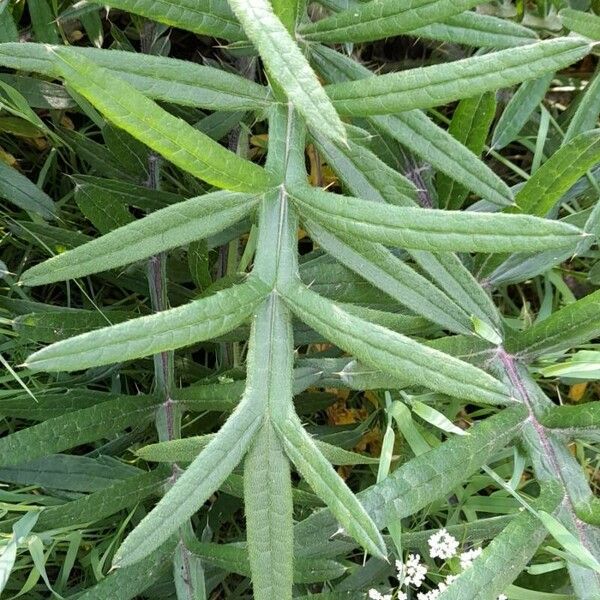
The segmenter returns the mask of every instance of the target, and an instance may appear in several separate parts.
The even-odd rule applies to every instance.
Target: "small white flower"
[[[445,560],[451,558],[456,554],[459,544],[459,543],[445,528],[433,534],[429,539],[428,542],[430,549],[429,553],[432,558],[439,558]]]
[[[450,586],[453,582],[457,580],[459,576],[458,575],[450,574],[446,576],[445,580],[445,584],[448,586]]]
[[[404,575],[404,584],[408,585],[412,585],[417,588],[420,587],[424,580],[427,573],[427,567],[420,562],[421,558],[419,554],[409,554],[406,564],[399,572],[400,580]]]
[[[505,594],[501,594],[499,595],[497,600],[508,600],[507,596]]]
[[[470,567],[475,559],[481,555],[482,551],[482,547],[477,547],[462,553],[461,552],[460,559],[460,564],[462,569],[464,570]]]
[[[426,593],[418,593],[417,596],[417,600],[435,600],[439,597],[440,593],[441,593],[439,589],[436,588]]]
[[[368,593],[368,597],[372,600],[391,600],[393,595],[389,594],[381,594],[378,590],[374,589],[370,589]]]
[[[408,598],[407,594],[401,591],[398,591],[397,596],[397,600],[408,600]]]

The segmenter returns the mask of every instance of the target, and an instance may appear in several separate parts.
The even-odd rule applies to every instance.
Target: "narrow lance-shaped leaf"
[[[127,83],[70,48],[46,47],[48,52],[54,57],[57,71],[73,89],[89,101],[110,121],[161,154],[175,165],[208,182],[219,187],[225,187],[235,191],[264,191],[271,183],[269,176],[264,169],[235,155],[184,121],[168,113]]]
[[[560,11],[559,15],[565,27],[579,34],[594,40],[600,40],[600,16],[594,15],[587,12],[566,8]]]
[[[343,264],[408,308],[445,328],[461,333],[469,333],[471,329],[469,317],[460,306],[455,303],[428,280],[411,268],[382,245],[354,238],[354,239],[337,237],[313,221],[305,220],[305,225],[311,236],[319,245]]]
[[[435,124],[421,111],[410,111],[396,116],[379,116],[369,119],[376,129],[390,136],[409,148],[411,152],[419,156],[434,168],[444,173],[474,192],[493,203],[503,206],[513,203],[512,193],[504,181],[500,178],[484,163],[446,131]],[[320,72],[329,80],[335,82],[344,82],[350,80],[359,80],[375,76],[372,72],[348,57],[323,46],[311,47],[311,57]]]
[[[301,285],[297,285],[285,290],[285,299],[295,314],[338,346],[356,356],[367,365],[401,378],[410,384],[419,385],[457,397],[485,403],[500,404],[510,403],[511,399],[504,384],[477,368],[443,353],[420,344],[409,338],[363,320],[344,311],[336,304],[318,295]]]
[[[270,294],[257,313],[253,325],[251,354],[247,368],[248,383],[255,382],[255,394],[260,395],[265,408],[265,419],[250,448],[244,462],[244,500],[246,519],[249,560],[251,568],[254,597],[258,600],[291,600],[293,579],[293,506],[290,467],[281,442],[273,426],[272,419],[292,408],[293,356],[293,335],[289,311],[277,294]]]
[[[274,425],[283,441],[286,452],[300,472],[318,496],[323,499],[344,530],[358,542],[366,550],[375,556],[385,559],[386,555],[384,540],[369,515],[341,478],[318,450],[311,438],[306,432],[295,414],[290,414],[287,418],[277,421]]]
[[[571,140],[548,159],[534,174],[519,191],[516,196],[517,211],[535,215],[544,216],[549,213],[564,194],[585,174],[587,170],[597,165],[600,160],[600,128],[580,134]]]
[[[249,110],[265,108],[270,104],[268,88],[224,70],[172,58],[115,50],[100,50],[95,48],[77,47],[74,51],[79,55],[89,59],[115,76],[126,81],[147,97],[166,102],[225,111]],[[54,78],[57,74],[55,62],[45,47],[38,43],[0,43],[0,65],[24,71],[32,71]],[[65,91],[55,102],[61,103],[54,108],[63,108],[62,104],[71,99]],[[63,87],[55,86],[60,92]],[[37,82],[49,86],[46,82]]]
[[[333,139],[345,140],[345,129],[337,113],[329,100],[316,75],[294,40],[274,13],[268,0],[229,0],[233,10],[242,24],[246,33],[257,49],[270,76],[283,90],[298,112],[304,116],[308,124]]]
[[[585,236],[581,230],[567,224],[524,215],[515,215],[452,211],[384,205],[350,197],[335,195],[315,188],[296,186],[290,193],[301,214],[313,219],[332,231],[388,245],[434,251],[503,252],[545,250],[549,248],[575,247]]]
[[[522,428],[528,412],[521,406],[505,410],[481,422],[468,430],[470,435],[456,437],[404,464],[391,473],[386,479],[358,495],[362,504],[380,528],[385,527],[390,517],[401,519],[415,513],[435,500],[451,493],[466,477],[475,472],[517,435]],[[337,527],[335,520],[327,510],[312,515],[294,528],[295,545],[297,556],[333,556],[347,551],[353,545],[346,540],[338,541],[331,538]]]
[[[576,109],[570,121],[563,141],[563,145],[567,143],[572,139],[577,136],[596,127],[600,110],[600,67],[596,67],[596,71],[583,92],[583,96]]]
[[[376,40],[396,35],[439,22],[476,6],[482,0],[387,0],[380,2],[368,2],[360,4],[340,13],[302,27],[301,32],[304,38],[312,41],[333,42],[360,42]]]
[[[246,282],[218,292],[189,304],[87,333],[56,343],[33,354],[27,360],[25,366],[37,371],[70,371],[128,360],[179,348],[200,341],[212,338],[232,330],[249,317],[270,289],[258,279],[250,277]]]
[[[536,79],[524,82],[519,88],[509,101],[497,122],[493,134],[491,146],[495,149],[502,149],[515,139],[540,103],[543,99],[550,84],[554,76],[553,72]]]
[[[254,391],[251,380],[242,401],[207,447],[176,481],[155,507],[128,536],[119,548],[113,560],[114,567],[124,567],[134,564],[148,556],[168,540],[202,505],[225,480],[242,459],[260,427],[264,409],[264,399]]]
[[[131,13],[140,15],[152,20],[199,34],[223,38],[234,41],[244,39],[244,33],[228,6],[226,0],[103,0],[103,4]]]
[[[98,272],[116,268],[154,255],[177,246],[182,246],[192,241],[208,237],[244,218],[258,203],[260,196],[233,192],[220,191],[184,201],[154,212],[142,219],[132,222],[88,243],[52,258],[27,270],[21,277],[22,284],[32,286],[85,276]]]
[[[507,350],[512,353],[517,354],[529,360],[541,354],[556,352],[570,348],[594,338],[600,335],[600,291],[596,291],[573,303],[566,306],[542,321],[525,330],[514,335],[507,344]]]
[[[387,74],[371,78],[367,81],[340,83],[328,86],[326,90],[336,108],[341,114],[353,116],[364,116],[396,113],[419,108],[426,108],[443,105],[454,100],[479,94],[538,77],[548,72],[553,72],[580,60],[590,51],[590,42],[581,38],[559,38],[540,42],[520,48],[518,52],[509,49],[464,59],[452,63]]]

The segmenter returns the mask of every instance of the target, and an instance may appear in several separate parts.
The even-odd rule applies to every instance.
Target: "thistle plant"
[[[510,142],[509,128],[526,121],[556,73],[592,53],[600,26],[570,9],[561,13],[563,33],[542,40],[528,27],[473,10],[481,0],[323,1],[319,12],[299,0],[109,0],[103,4],[163,25],[213,37],[258,56],[264,71],[254,80],[223,69],[152,54],[47,43],[6,41],[0,45],[0,65],[60,82],[95,121],[135,140],[148,163],[149,183],[133,203],[162,197],[163,207],[26,269],[19,280],[27,288],[83,278],[147,261],[153,314],[130,318],[57,341],[32,353],[22,365],[25,374],[85,371],[155,356],[154,394],[115,396],[89,390],[67,410],[68,397],[39,396],[40,423],[0,439],[2,468],[38,459],[157,420],[159,442],[139,451],[145,459],[171,463],[61,505],[42,509],[33,532],[98,520],[160,491],[162,496],[128,532],[112,559],[113,572],[78,598],[136,597],[174,560],[178,598],[205,598],[200,556],[249,577],[257,600],[293,598],[296,584],[338,578],[314,575],[320,565],[342,566],[338,559],[360,548],[372,563],[392,567],[408,546],[399,523],[454,490],[507,447],[518,448],[540,488],[528,498],[496,476],[523,505],[436,597],[441,600],[497,598],[505,593],[549,535],[568,569],[576,598],[600,598],[599,507],[579,461],[567,450],[571,438],[598,441],[600,414],[595,403],[558,407],[535,380],[531,363],[581,345],[600,334],[600,292],[591,293],[521,331],[509,328],[492,293],[500,286],[536,277],[571,257],[586,255],[596,242],[599,219],[595,168],[600,154],[600,130],[594,129],[598,111],[597,76],[571,117],[562,145],[514,189],[481,158],[496,109],[496,91],[517,85],[536,101],[507,107],[491,143],[491,153]],[[480,408],[485,416],[466,431],[382,474],[377,483],[355,495],[333,466],[342,451],[310,435],[297,412],[293,395],[316,386],[392,390],[397,406],[399,389],[408,398],[426,395]],[[180,247],[198,248],[217,236],[225,244],[248,231],[241,271],[207,292],[169,308],[166,269],[169,253]],[[466,59],[376,75],[353,56],[352,46],[401,34],[476,48]],[[246,543],[229,548],[201,542],[190,520],[208,500],[242,471]],[[266,127],[266,162],[262,166],[237,147],[226,148],[180,116],[175,107],[247,114]],[[237,367],[245,367],[245,379],[178,386],[174,373],[174,352],[210,340],[233,340]],[[318,291],[310,263],[298,254],[300,227],[318,250],[322,282],[337,265],[394,301],[394,310],[331,298]],[[160,193],[156,167],[161,161],[193,177],[200,194],[174,203]],[[181,439],[181,416],[206,409],[231,413],[216,433]],[[306,167],[307,147],[325,161],[343,184],[338,194],[310,182]],[[325,507],[294,524],[295,470]],[[435,175],[436,199],[428,183],[392,165],[388,156],[401,148],[417,164],[427,164]],[[590,208],[571,218],[558,218],[558,208],[576,184],[595,196]],[[296,353],[306,332],[340,350],[334,358],[303,358]],[[21,206],[47,219],[58,214],[56,204],[47,201]],[[459,100],[448,130],[435,109]],[[9,398],[0,408],[3,415],[26,414]],[[85,175],[76,181],[77,190],[103,184]],[[20,110],[14,94],[2,104]],[[350,590],[365,598],[369,585]]]

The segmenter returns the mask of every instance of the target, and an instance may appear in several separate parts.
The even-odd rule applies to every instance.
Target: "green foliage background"
[[[444,526],[466,547],[483,545],[483,553],[438,599],[600,599],[598,472],[600,296],[597,262],[600,82],[597,61],[600,19],[597,3],[584,1],[348,0],[114,0],[100,4],[53,0],[0,1],[0,159],[1,232],[0,359],[4,368],[0,391],[0,589],[3,598],[178,598],[364,598],[369,589],[397,589],[395,561],[411,551],[425,555],[427,537]],[[440,567],[431,560],[427,590],[459,570],[456,559]]]

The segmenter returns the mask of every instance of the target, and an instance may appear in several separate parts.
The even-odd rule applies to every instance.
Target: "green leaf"
[[[101,0],[104,5],[142,16],[152,20],[199,34],[236,41],[244,39],[244,33],[224,0]]]
[[[367,365],[400,378],[413,385],[421,385],[465,400],[470,399],[478,403],[506,404],[511,401],[505,385],[479,369],[448,355],[427,347],[409,338],[363,320],[344,311],[339,305],[319,296],[303,286],[298,285],[285,290],[285,299],[295,314],[342,349],[356,356]]]
[[[568,305],[527,329],[514,335],[507,344],[508,351],[528,360],[540,355],[556,352],[574,347],[600,335],[600,319],[598,319],[600,302],[600,291],[596,291]]]
[[[208,563],[224,570],[244,576],[250,576],[251,572],[249,562],[244,548],[239,544],[219,544],[194,541],[188,545],[191,551]],[[344,575],[346,568],[338,562],[330,560],[300,559],[294,562],[294,569],[293,578],[295,583],[303,583],[308,584],[336,579]]]
[[[371,41],[397,35],[444,20],[476,6],[481,0],[388,0],[383,2],[361,3],[340,13],[302,27],[300,31],[304,38],[311,41],[334,42],[358,42]]]
[[[149,496],[160,494],[169,477],[169,469],[165,467],[160,467],[152,471],[131,477],[120,482],[107,486],[103,489],[80,497],[75,500],[68,501],[61,505],[48,507],[41,512],[39,520],[35,527],[35,531],[44,531],[69,527],[79,524],[83,525],[100,521],[140,502]]]
[[[442,23],[436,22],[426,26],[411,30],[409,35],[421,38],[427,38],[457,44],[462,44],[475,47],[510,48],[532,43],[538,40],[534,31],[511,21],[471,11],[467,11],[449,18]]]
[[[32,77],[13,75],[3,72],[0,76],[0,80],[14,88],[24,97],[31,108],[54,109],[64,109],[73,108],[76,104],[62,85],[52,83]],[[35,43],[31,45],[38,47]]]
[[[325,227],[349,237],[354,236],[367,240],[393,246],[436,251],[485,252],[506,252],[544,250],[550,248],[574,247],[587,235],[575,227],[559,222],[523,215],[514,215],[451,211],[384,205],[350,197],[336,195],[306,186],[296,186],[289,192],[301,215],[314,220]]]
[[[132,86],[81,55],[77,50],[61,47],[46,47],[46,51],[54,60],[57,71],[73,89],[85,98],[110,121],[170,160],[173,164],[218,187],[225,187],[235,191],[263,191],[271,184],[269,176],[264,169],[239,157],[218,144],[181,119],[171,115],[140,93]]]
[[[336,518],[343,529],[351,536],[366,550],[375,556],[385,559],[386,555],[385,545],[381,536],[375,525],[356,497],[319,451],[311,438],[306,432],[295,415],[290,414],[287,418],[278,421],[274,423],[275,428],[281,437],[287,454],[314,491],[327,505]]]
[[[501,149],[505,147],[515,139],[545,96],[547,90],[554,76],[554,73],[550,73],[540,78],[524,82],[519,88],[509,101],[497,122],[494,131],[492,139],[491,147],[495,149]]]
[[[9,166],[4,162],[0,160],[0,196],[11,203],[20,208],[31,212],[41,216],[46,219],[52,219],[56,218],[56,209],[54,203],[50,197],[37,186],[15,169]]]
[[[55,16],[47,0],[28,0],[28,7],[31,20],[32,26],[36,41],[51,44],[55,44],[59,43],[59,36],[55,26]]]
[[[542,415],[540,419],[541,423],[546,427],[554,430],[558,433],[562,433],[574,438],[581,439],[590,439],[594,441],[600,441],[600,402],[595,401],[579,405],[569,405],[553,406]]]
[[[554,72],[582,59],[590,50],[589,41],[579,38],[558,38],[553,40],[539,42],[520,48],[518,52],[509,49],[448,63],[373,77],[366,81],[340,83],[327,86],[326,90],[335,107],[341,114],[351,116],[363,116],[389,114],[443,105],[455,100],[502,88],[523,81],[536,78],[548,72]]]
[[[313,71],[294,40],[273,12],[268,0],[228,0],[248,36],[257,49],[271,78],[282,88],[289,100],[304,118],[309,126],[335,140],[344,141],[346,136],[344,126]]]
[[[571,140],[556,152],[541,166],[518,192],[515,199],[519,212],[542,216],[547,215],[561,198],[586,172],[600,162],[600,128],[580,134]]]
[[[563,145],[580,134],[584,133],[595,128],[600,110],[600,69],[597,68],[596,72],[583,91],[583,95],[570,121],[563,141]]]
[[[397,140],[437,170],[444,173],[474,192],[493,203],[503,206],[514,203],[512,193],[506,184],[485,164],[447,132],[436,125],[421,111],[411,111],[395,116],[386,116],[372,117],[370,120],[377,129]],[[373,73],[348,57],[325,47],[317,47],[312,50],[312,59],[328,80],[336,81],[358,80],[374,76]]]
[[[435,500],[452,493],[458,485],[487,462],[519,433],[527,416],[527,411],[521,406],[505,410],[471,427],[468,436],[455,437],[436,448],[417,457],[400,466],[381,482],[359,494],[359,499],[379,528],[385,527],[390,518],[399,519],[412,515]],[[332,540],[331,536],[337,530],[335,520],[328,511],[319,511],[296,526],[294,531],[296,554],[303,557],[316,556],[326,557],[344,553],[353,545],[346,540]]]
[[[17,557],[17,551],[18,547],[29,533],[37,520],[39,513],[31,511],[27,513],[14,524],[12,530],[12,535],[0,553],[0,593],[4,591]]]
[[[134,424],[138,424],[151,415],[156,403],[156,399],[146,396],[128,398],[124,397],[48,419],[41,423],[19,430],[0,439],[0,466],[4,467],[23,463],[56,453],[110,436]]]
[[[115,268],[149,257],[171,248],[213,235],[245,217],[258,203],[261,196],[221,191],[190,199],[152,213],[143,219],[132,222],[88,243],[52,258],[27,270],[21,277],[22,284],[31,286],[80,277]]]
[[[207,447],[176,481],[155,507],[128,536],[118,550],[113,559],[113,566],[118,568],[127,567],[145,558],[168,540],[186,520],[190,518],[225,480],[242,459],[260,426],[264,408],[262,399],[258,397],[249,384],[242,401]]]
[[[525,510],[513,520],[499,535],[495,537],[468,569],[464,570],[454,582],[442,593],[437,597],[441,600],[461,600],[465,598],[480,600],[491,598],[507,591],[508,587],[525,568],[547,535],[546,529],[536,516]],[[551,511],[556,509],[561,499],[561,495],[558,490],[545,487],[537,504],[540,508],[544,507]]]
[[[460,333],[470,333],[469,317],[460,307],[428,280],[414,270],[382,245],[354,238],[337,237],[313,221],[305,220],[305,226],[315,242],[343,264],[402,304],[416,313],[447,329]]]
[[[483,151],[490,126],[495,116],[496,108],[496,99],[493,93],[487,92],[480,95],[464,99],[458,104],[449,127],[449,133],[479,157]],[[443,173],[437,176],[438,201],[440,206],[452,209],[460,209],[466,198],[469,190],[461,186],[457,185],[453,179]]]
[[[258,433],[244,461],[244,505],[246,518],[249,561],[251,566],[254,597],[258,600],[269,600],[279,598],[288,600],[292,598],[293,564],[293,508],[291,478],[289,462],[271,422],[267,420]],[[269,393],[277,392],[270,386]]]
[[[568,8],[559,11],[559,16],[564,26],[574,32],[594,40],[600,40],[600,17],[589,12],[585,12]]]
[[[178,348],[215,337],[236,327],[248,318],[269,292],[269,288],[258,279],[250,277],[246,282],[217,292],[210,296],[192,302],[186,305],[83,334],[54,344],[31,355],[24,366],[36,371],[68,371],[84,369],[89,367],[120,362]]]
[[[159,101],[223,111],[258,110],[266,108],[270,104],[269,89],[227,71],[186,61],[170,58],[116,50],[99,50],[94,48],[78,47],[72,50],[75,56],[81,56],[108,70],[110,74],[126,81],[145,96]],[[35,72],[51,77],[57,76],[55,61],[43,45],[31,43],[0,43],[0,64],[16,69]],[[39,86],[62,89],[62,87],[38,81]],[[63,103],[70,98],[64,91],[58,100]],[[2,75],[2,80],[11,76]],[[60,104],[52,108],[62,108]]]

